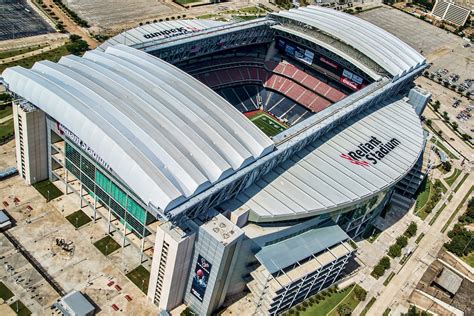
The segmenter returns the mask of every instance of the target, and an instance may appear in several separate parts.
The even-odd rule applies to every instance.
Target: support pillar
[[[125,247],[126,239],[126,223],[127,225],[126,219],[127,215],[127,211],[126,210],[124,214],[123,225],[123,235],[122,244],[122,248]]]
[[[93,222],[96,223],[96,213],[97,199],[95,195],[94,194],[94,198],[93,213]]]
[[[69,192],[68,191],[68,171],[65,166],[64,164],[65,174],[65,182],[66,186],[65,193],[67,196]]]
[[[82,211],[83,205],[83,199],[82,201],[83,197],[83,191],[82,182],[80,182],[80,207]]]
[[[107,234],[110,234],[111,218],[111,210],[109,206],[108,208],[108,213],[109,211],[108,216],[108,227]]]
[[[145,226],[143,223],[142,238],[140,252],[140,265],[143,261],[143,256],[145,240]],[[146,224],[146,219],[145,222]]]

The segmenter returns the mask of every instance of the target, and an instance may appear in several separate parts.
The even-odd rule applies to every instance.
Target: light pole
[[[76,225],[75,226],[77,231],[78,227],[78,217],[76,217],[75,220]]]
[[[105,246],[106,254],[105,253],[106,257],[108,254],[108,245]]]
[[[47,203],[49,203],[50,196],[50,192],[48,189],[47,191]]]

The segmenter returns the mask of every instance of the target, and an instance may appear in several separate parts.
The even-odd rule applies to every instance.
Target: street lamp
[[[51,191],[47,190],[47,204],[49,202],[50,198],[50,192]]]
[[[108,245],[105,246],[106,254],[105,253],[106,257],[108,254]]]
[[[78,227],[78,217],[76,217],[75,220],[76,225],[75,226],[77,231]]]

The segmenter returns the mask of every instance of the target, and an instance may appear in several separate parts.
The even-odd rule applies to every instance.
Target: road
[[[0,59],[0,64],[4,64],[30,57],[47,52],[60,47],[67,43],[68,41],[67,39],[63,39],[56,42],[55,42],[48,46],[22,54],[13,56],[8,58]]]
[[[89,33],[86,29],[79,26],[68,16],[51,0],[43,0],[43,3],[49,7],[56,16],[60,18],[64,25],[65,29],[68,33],[80,35],[82,39],[86,41],[91,49],[96,48],[99,44],[99,42],[92,38],[91,38]]]
[[[439,128],[442,132],[442,137],[449,140],[447,141],[451,147],[456,149],[456,151],[469,161],[474,163],[474,153],[473,149],[462,140],[443,122],[442,123],[441,119],[427,106],[423,114],[427,119],[431,119],[433,123],[432,124],[436,124],[437,128]],[[454,139],[454,141],[450,141],[450,139]]]
[[[433,225],[428,227],[425,233],[425,237],[420,241],[419,245],[405,265],[386,287],[381,292],[376,301],[366,315],[379,316],[388,308],[398,303],[406,303],[409,296],[421,278],[429,264],[434,260],[436,255],[446,239],[446,235],[440,232],[441,230],[450,217],[454,212],[459,204],[470,189],[471,185],[464,185],[458,191]],[[465,183],[470,184],[474,183],[474,174],[470,174]],[[457,221],[455,220],[451,223],[451,227]],[[448,228],[445,233],[449,232]]]

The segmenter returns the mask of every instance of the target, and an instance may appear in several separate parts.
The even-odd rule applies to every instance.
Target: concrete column
[[[82,182],[80,182],[80,207],[82,210],[83,206],[83,199],[82,201],[83,197],[83,191]]]
[[[97,199],[95,194],[94,193],[94,198],[93,213],[93,222],[96,223],[96,209]]]
[[[111,210],[109,206],[108,208],[108,213],[109,211],[108,216],[108,228],[107,233],[110,234],[111,218]]]
[[[126,219],[127,215],[127,211],[125,211],[124,216],[123,222],[124,221],[123,225],[124,229],[123,227],[123,233],[122,248],[125,247],[126,239],[126,223],[127,225]]]
[[[68,171],[65,166],[66,166],[66,159],[64,155],[64,164],[65,176],[65,180],[66,186],[65,193],[67,196],[69,192],[68,191]]]
[[[140,265],[143,261],[144,245],[145,241],[145,236],[142,235],[142,238],[140,252]]]

